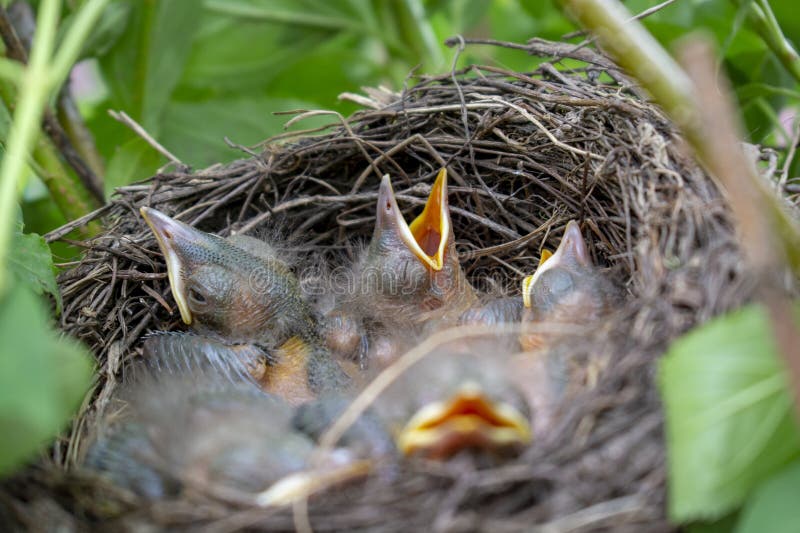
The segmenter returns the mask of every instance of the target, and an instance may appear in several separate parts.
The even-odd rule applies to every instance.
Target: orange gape
[[[430,227],[425,229],[425,231],[415,236],[420,246],[425,253],[430,256],[434,256],[438,249],[441,239],[441,234],[435,229]]]
[[[432,188],[428,199],[422,212],[408,227],[416,245],[410,247],[422,262],[426,263],[432,270],[438,272],[443,268],[447,251],[447,239],[452,231],[448,213],[447,188],[447,170],[443,168],[439,172]]]

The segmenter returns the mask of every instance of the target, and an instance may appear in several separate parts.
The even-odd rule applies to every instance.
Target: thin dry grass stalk
[[[665,517],[665,462],[659,398],[654,379],[654,363],[672,338],[712,316],[737,306],[752,296],[752,278],[745,273],[726,207],[712,182],[684,152],[674,129],[659,110],[641,99],[616,67],[593,49],[537,40],[521,48],[540,57],[566,54],[588,62],[585,68],[568,69],[552,61],[527,74],[478,65],[436,77],[427,77],[401,94],[376,89],[354,99],[366,108],[325,128],[265,140],[260,155],[194,172],[169,172],[156,175],[149,182],[121,188],[110,207],[94,215],[103,217],[106,233],[84,245],[86,256],[59,277],[64,301],[61,328],[86,342],[97,356],[99,378],[70,434],[53,450],[52,460],[23,474],[0,490],[0,517],[19,522],[34,512],[74,522],[104,519],[115,525],[151,524],[160,527],[203,527],[205,531],[230,531],[238,528],[293,529],[292,511],[226,505],[202,494],[184,494],[179,500],[141,506],[130,496],[61,470],[76,463],[146,331],[180,328],[163,263],[153,238],[138,214],[139,205],[152,206],[209,232],[271,234],[277,226],[297,256],[296,265],[326,261],[333,266],[354,256],[372,231],[380,175],[391,173],[401,206],[419,210],[438,169],[446,164],[452,178],[450,198],[458,247],[469,279],[482,288],[515,292],[523,274],[533,270],[542,247],[554,248],[567,220],[577,217],[589,228],[591,254],[624,282],[629,296],[619,312],[588,335],[572,338],[565,349],[579,362],[591,357],[606,363],[595,386],[569,401],[553,433],[539,436],[526,454],[501,467],[482,469],[466,460],[451,464],[409,463],[391,483],[381,477],[310,499],[307,522],[317,531],[365,528],[399,532],[416,529],[514,531],[538,523],[569,531],[670,529]]]

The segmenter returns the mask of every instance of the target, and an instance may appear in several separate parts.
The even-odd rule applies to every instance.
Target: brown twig
[[[185,164],[162,145],[151,136],[142,126],[123,111],[118,111],[108,110],[109,115],[116,120],[125,125],[129,128],[152,147],[170,161],[175,164],[180,168],[188,168]]]

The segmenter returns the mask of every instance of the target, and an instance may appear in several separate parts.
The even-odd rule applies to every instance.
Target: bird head
[[[221,237],[201,231],[151,208],[142,207],[140,212],[154,234],[166,261],[170,286],[184,323],[204,332],[212,332],[231,340],[247,340],[259,338],[267,328],[279,329],[300,303],[301,298],[297,280],[284,263],[257,256]]]
[[[465,290],[466,285],[457,257],[447,195],[447,169],[442,169],[438,174],[422,213],[408,225],[398,206],[389,176],[383,177],[379,191],[375,229],[361,273],[368,294],[393,300],[400,304],[411,304],[425,311],[434,310],[446,304],[461,291]]]
[[[446,459],[465,449],[479,450],[498,455],[518,451],[531,442],[530,411],[522,393],[506,373],[503,358],[498,356],[498,347],[493,346],[481,353],[475,350],[475,342],[468,350],[440,351],[431,355],[411,369],[396,385],[389,389],[386,398],[379,402],[378,409],[389,421],[389,426],[394,428],[398,450],[405,455],[418,455],[433,459]]]
[[[573,220],[568,223],[561,241],[555,253],[544,250],[538,267],[534,273],[523,280],[522,287],[524,305],[523,324],[535,322],[544,323],[583,324],[598,318],[611,311],[616,299],[616,289],[592,262],[578,224]],[[549,342],[546,332],[538,330],[521,334],[521,341],[525,349],[540,348]]]

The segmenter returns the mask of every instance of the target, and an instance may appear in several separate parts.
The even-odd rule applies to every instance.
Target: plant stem
[[[98,175],[81,156],[56,116],[47,107],[44,112],[42,127],[66,161],[72,168],[80,179],[79,181],[72,180],[76,187],[86,188],[90,194],[77,193],[82,196],[86,196],[92,209],[98,207],[104,202],[103,184]],[[28,50],[24,43],[30,43],[36,26],[32,13],[22,10],[13,21],[11,15],[0,6],[0,34],[6,46],[6,53],[8,57],[26,65],[28,61]],[[17,95],[14,87],[3,91],[7,107],[11,108],[17,99]],[[26,33],[21,35],[18,29],[21,25]],[[67,181],[72,177],[62,176],[60,181]],[[57,190],[51,190],[51,194],[57,194]],[[64,212],[65,217],[70,218],[69,214]],[[58,178],[57,174],[53,174],[52,178]],[[19,18],[26,13],[28,17]]]
[[[596,34],[602,47],[621,66],[638,79],[641,84],[665,110],[672,120],[690,136],[698,129],[692,124],[696,117],[693,107],[692,90],[691,82],[677,63],[643,27],[640,23],[633,21],[626,23],[631,17],[629,12],[617,1],[601,0],[561,0],[580,24]]]
[[[16,62],[0,56],[0,78],[16,83],[18,83],[22,77],[23,69],[21,65]]]
[[[24,174],[26,156],[37,132],[42,113],[48,97],[47,68],[47,61],[53,46],[60,7],[60,0],[42,0],[39,10],[38,26],[30,59],[22,79],[19,103],[14,113],[5,155],[0,166],[0,217],[4,217],[0,222],[0,294],[4,294],[8,281],[8,274],[6,269],[8,251],[14,224],[14,206],[16,202],[18,185]]]
[[[39,7],[37,26],[28,63],[21,80],[19,96],[9,134],[6,152],[0,164],[0,296],[4,293],[8,283],[7,258],[15,222],[14,211],[19,185],[25,173],[25,162],[38,132],[41,119],[52,89],[62,83],[78,54],[83,41],[108,0],[90,0],[85,3],[59,49],[56,61],[56,68],[51,68],[50,61],[52,55],[60,9],[60,0],[41,0]]]
[[[34,170],[41,179],[49,191],[54,202],[66,219],[70,220],[82,216],[98,207],[94,198],[90,196],[83,184],[62,162],[59,156],[59,151],[49,137],[39,134],[36,138],[31,155],[32,159],[31,165],[35,167]],[[0,80],[0,98],[12,115],[19,99],[19,92],[13,84],[4,80]],[[18,187],[24,187],[24,183],[19,183]]]
[[[62,124],[68,138],[95,176],[100,177],[105,176],[105,167],[103,159],[97,149],[93,135],[86,125],[69,91],[69,84],[67,83],[60,93],[56,106],[58,122]],[[103,189],[102,178],[98,178],[97,183]]]
[[[89,0],[84,2],[51,62],[49,74],[52,87],[60,87],[70,72],[81,51],[83,44],[99,18],[109,0]]]
[[[59,156],[59,152],[46,136],[39,135],[33,148],[32,156],[37,165],[37,174],[47,188],[54,203],[67,220],[73,220],[79,218],[97,208],[96,203],[83,186],[79,179],[64,166]],[[85,238],[99,233],[100,227],[96,223],[85,226],[80,232]]]
[[[89,0],[83,4],[51,62],[51,67],[49,72],[51,87],[55,89],[60,89],[71,71],[81,51],[83,44],[91,31],[95,23],[100,17],[109,0]],[[102,163],[91,139],[87,140],[85,134],[82,138],[78,132],[87,133],[82,121],[74,118],[69,121],[75,134],[71,138],[60,126],[57,119],[53,119],[55,123],[59,124],[59,130],[65,137],[64,144],[69,144],[69,151],[74,150],[72,143],[76,137],[80,141],[77,152],[82,152],[88,161],[84,161],[79,155],[79,166],[73,166],[83,179],[83,186],[102,204],[104,200],[103,184],[95,167],[99,167],[102,172]],[[80,215],[88,213],[91,208]]]
[[[747,19],[753,29],[771,50],[789,73],[796,81],[800,83],[800,57],[788,39],[784,35],[772,10],[767,0],[748,0]],[[738,5],[741,3],[736,0],[732,0]]]

